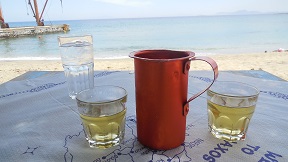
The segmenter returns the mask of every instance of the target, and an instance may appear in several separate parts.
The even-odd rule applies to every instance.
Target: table
[[[256,74],[261,77],[260,78],[250,77],[256,75],[255,74],[249,75],[249,72],[233,71],[220,71],[218,80],[222,80],[239,81],[254,85],[261,91],[255,112],[249,127],[246,141],[231,142],[215,139],[207,130],[207,114],[205,93],[191,102],[190,103],[190,110],[187,117],[186,128],[186,138],[184,143],[177,148],[170,150],[152,150],[141,145],[137,140],[136,126],[135,105],[134,73],[129,71],[96,71],[94,76],[95,80],[95,85],[106,85],[111,84],[120,86],[126,89],[128,93],[126,125],[125,138],[123,144],[105,150],[89,148],[84,138],[84,133],[78,113],[75,100],[69,98],[64,75],[63,72],[54,72],[32,73],[21,76],[1,85],[0,86],[0,157],[1,161],[95,161],[93,162],[107,161],[210,161],[288,161],[288,141],[286,138],[288,127],[288,109],[287,105],[288,101],[288,82],[282,80],[263,71]],[[211,80],[213,73],[206,71],[193,71],[189,73],[189,96],[196,93],[207,86]]]
[[[223,72],[228,72],[234,74],[245,76],[253,77],[258,78],[271,80],[280,81],[287,81],[274,75],[265,71],[261,70],[231,70],[229,71],[225,71]],[[17,77],[11,80],[15,81],[18,80],[32,79],[41,77],[46,76],[54,75],[58,73],[61,73],[61,71],[31,71],[24,73],[24,74]]]

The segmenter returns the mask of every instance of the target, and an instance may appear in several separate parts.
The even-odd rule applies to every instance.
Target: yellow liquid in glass
[[[90,147],[105,148],[109,148],[109,147],[117,145],[123,140],[125,131],[125,119],[126,109],[123,109],[122,111],[116,114],[109,116],[105,116],[95,117],[87,116],[80,114],[85,132],[86,134],[86,138],[89,143]]]
[[[216,137],[222,139],[231,140],[229,141],[243,140],[245,139],[248,126],[253,114],[255,109],[255,105],[248,107],[235,107],[237,108],[223,106],[215,104],[208,100],[208,119],[209,129],[212,134]]]

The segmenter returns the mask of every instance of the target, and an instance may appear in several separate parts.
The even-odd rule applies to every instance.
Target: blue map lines
[[[280,92],[264,91],[260,90],[261,93],[270,95],[270,96],[281,99],[286,100],[288,100],[288,94],[280,93]],[[195,78],[205,82],[209,83],[213,81],[214,80],[206,77],[192,76],[188,76],[191,78]]]
[[[1,95],[0,93],[0,99],[3,98],[9,97],[21,94],[29,93],[33,93],[38,92],[49,89],[56,87],[60,85],[62,85],[66,83],[66,81],[62,81],[64,82],[54,83],[47,83],[33,88],[21,91],[14,92],[6,94]],[[98,78],[106,76],[114,73],[118,72],[120,71],[105,71],[94,75],[95,78]]]
[[[49,83],[33,88],[27,90],[14,92],[2,95],[0,95],[0,99],[2,98],[14,96],[20,94],[29,93],[40,92],[40,91],[49,89],[57,86],[60,85],[64,84],[66,82],[61,82],[59,83]]]
[[[205,141],[199,138],[193,141],[186,141],[178,147],[174,149],[170,150],[156,150],[150,149],[146,147],[139,143],[137,139],[136,124],[136,119],[135,115],[126,117],[126,122],[125,139],[123,143],[111,149],[108,149],[104,151],[103,150],[101,155],[88,155],[91,156],[95,156],[93,162],[109,162],[113,161],[117,162],[127,161],[134,162],[138,161],[157,162],[166,161],[171,162],[192,161],[192,157],[189,157],[188,150],[192,149],[196,147]],[[74,138],[84,138],[84,132],[83,130],[73,135],[66,135],[64,142],[64,146],[65,151],[64,158],[65,162],[69,161],[72,162],[77,158],[73,155],[73,151],[70,150],[74,148],[69,148],[69,143],[75,141]],[[187,126],[187,130],[194,126],[191,124]],[[105,155],[105,151],[107,152]]]
[[[65,162],[70,161],[72,162],[73,160],[73,154],[69,152],[69,149],[67,145],[68,144],[68,140],[73,138],[75,137],[79,137],[81,134],[82,133],[85,131],[83,130],[78,133],[74,135],[67,135],[65,138],[64,146],[63,146],[66,150],[65,155],[64,153],[64,158]],[[71,160],[68,160],[69,159]]]
[[[262,93],[267,94],[273,97],[280,98],[286,100],[288,100],[288,94],[279,93],[279,92],[264,91],[259,91]]]
[[[39,147],[40,149],[40,146],[36,147],[31,147],[27,146],[27,150],[22,154],[29,154],[34,155],[34,151],[38,149]]]

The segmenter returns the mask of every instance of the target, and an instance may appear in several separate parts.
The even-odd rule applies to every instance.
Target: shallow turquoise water
[[[20,38],[0,39],[0,59],[55,59],[59,59],[57,36],[64,35],[66,36],[92,34],[94,41],[94,52],[95,58],[117,58],[126,57],[133,51],[147,49],[161,49],[184,50],[189,50],[194,52],[198,55],[221,54],[232,54],[271,51],[281,48],[288,49],[288,14],[273,14],[271,15],[256,15],[234,16],[204,16],[186,17],[164,18],[118,19],[102,20],[82,20],[45,22],[46,25],[53,24],[60,24],[65,23],[70,25],[71,31],[66,33],[60,33],[41,35],[41,37],[37,36],[24,37]],[[8,22],[10,27],[29,26],[34,26],[35,22],[11,23]]]

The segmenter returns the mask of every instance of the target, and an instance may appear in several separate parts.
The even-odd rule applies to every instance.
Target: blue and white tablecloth
[[[288,82],[266,80],[236,75],[224,72],[220,72],[218,80],[241,81],[256,86],[261,91],[255,113],[250,124],[246,141],[232,142],[216,139],[208,132],[207,121],[206,93],[202,95],[190,103],[190,111],[187,117],[186,140],[182,145],[175,149],[164,151],[154,150],[144,147],[137,141],[135,108],[135,102],[134,73],[126,71],[95,71],[95,85],[117,85],[125,88],[128,92],[126,127],[125,139],[122,145],[111,148],[105,150],[89,148],[85,140],[83,130],[76,106],[76,102],[70,99],[68,95],[64,74],[62,73],[30,80],[17,81],[13,81],[0,85],[0,161],[6,162],[13,161],[49,161],[102,162],[117,161],[121,162],[128,161],[140,162],[145,161],[168,161],[172,162],[181,161],[252,161],[263,162],[288,161],[288,142],[287,138],[288,130]],[[211,81],[212,73],[205,71],[191,71],[189,75],[189,96],[204,88]]]

